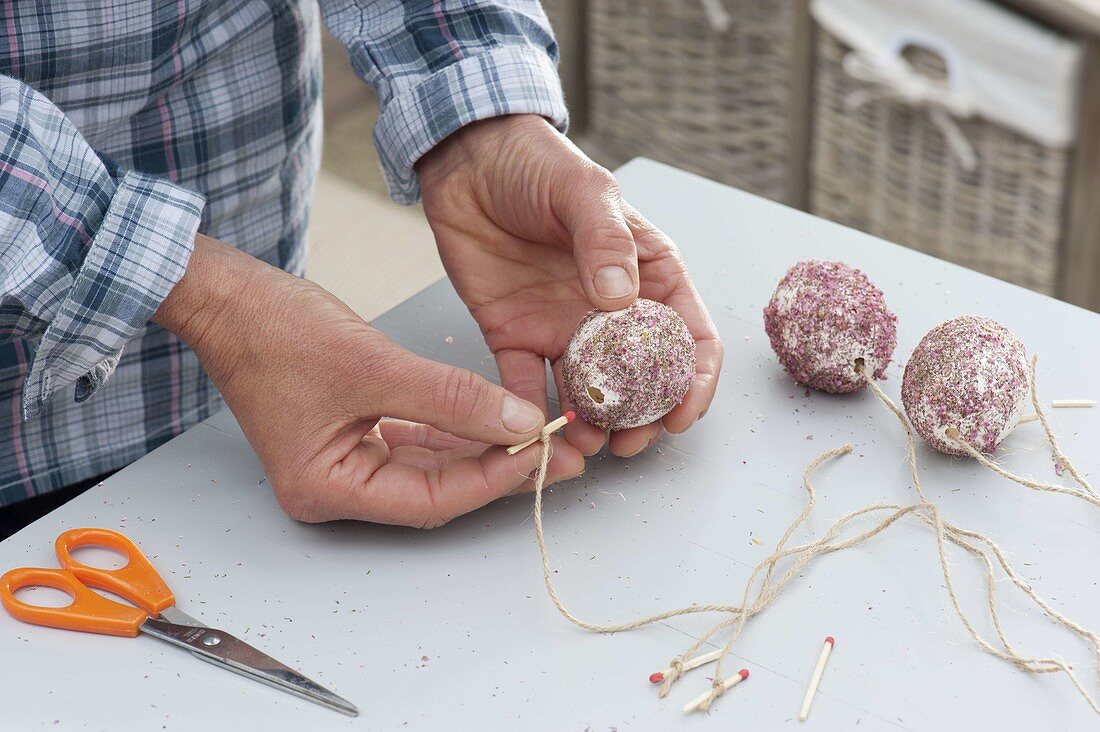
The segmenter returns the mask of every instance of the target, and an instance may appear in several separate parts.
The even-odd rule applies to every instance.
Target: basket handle
[[[732,22],[732,17],[724,4],[723,0],[699,0],[702,9],[713,29],[719,33],[723,33],[728,30]]]
[[[973,171],[978,167],[977,153],[954,117],[970,117],[974,114],[973,101],[959,90],[933,82],[918,74],[900,55],[902,49],[914,43],[908,42],[896,48],[895,55],[884,58],[877,58],[855,51],[848,52],[842,62],[843,72],[863,85],[845,95],[844,106],[848,112],[853,112],[869,102],[881,99],[897,100],[912,106],[926,109],[930,119],[943,135],[952,153],[965,171]],[[949,58],[944,56],[950,75],[951,69]]]

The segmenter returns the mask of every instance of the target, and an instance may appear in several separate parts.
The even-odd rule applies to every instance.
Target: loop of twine
[[[705,713],[708,712],[712,703],[725,692],[725,686],[721,677],[717,671],[711,686],[710,694],[698,705],[697,710]]]
[[[916,452],[913,431],[902,411],[883,391],[865,365],[863,372],[867,383],[877,398],[895,414],[906,433],[908,467],[914,487],[921,499],[921,505],[931,508],[931,516],[923,519],[935,529],[942,573],[952,606],[971,637],[988,653],[1011,663],[1025,672],[1036,673],[1064,672],[1094,712],[1100,714],[1100,707],[1070,666],[1057,658],[1027,658],[1015,650],[1006,636],[997,610],[994,565],[986,551],[966,541],[966,537],[984,544],[993,555],[1007,578],[1051,619],[1085,640],[1091,645],[1096,661],[1095,670],[1100,681],[1100,636],[1062,615],[1033,590],[1030,584],[1023,580],[1010,565],[1003,550],[988,536],[954,526],[944,521],[938,508],[928,501],[920,482],[916,464]],[[996,648],[979,634],[961,608],[951,580],[944,543],[945,538],[982,560],[986,568],[987,606],[993,626],[1003,649]],[[1037,355],[1031,361],[1030,384],[1034,406],[1054,451],[1069,463],[1060,449],[1039,402],[1036,386]],[[1071,474],[1083,481],[1074,468]],[[1084,481],[1084,485],[1091,493],[1091,487]]]
[[[824,463],[853,451],[850,444],[827,451],[815,459],[804,471],[801,482],[808,498],[805,506],[778,541],[772,554],[755,566],[747,583],[740,605],[692,605],[619,624],[598,625],[580,619],[565,608],[554,588],[542,522],[542,496],[550,453],[549,436],[542,437],[542,457],[535,475],[534,521],[546,588],[553,604],[568,621],[586,630],[602,633],[626,631],[666,619],[694,613],[717,612],[730,614],[701,636],[687,651],[673,660],[659,692],[662,698],[683,674],[683,663],[713,637],[730,626],[735,626],[718,657],[710,692],[696,708],[705,712],[725,690],[721,668],[750,618],[766,609],[814,558],[867,542],[907,515],[913,515],[934,530],[939,563],[950,604],[967,632],[980,648],[1030,674],[1064,672],[1091,708],[1100,715],[1100,707],[1070,666],[1058,658],[1024,656],[1015,649],[1004,630],[997,607],[997,569],[1052,620],[1089,643],[1095,656],[1097,677],[1100,681],[1100,636],[1062,615],[1034,591],[1010,564],[1005,553],[989,536],[947,523],[936,505],[928,501],[919,477],[913,431],[903,412],[874,380],[866,363],[862,372],[873,393],[898,419],[906,435],[908,469],[920,502],[911,505],[875,504],[849,513],[834,522],[818,540],[787,548],[787,542],[812,513],[817,496],[809,477]],[[948,560],[948,541],[979,560],[985,569],[986,608],[999,644],[987,640],[974,626],[957,596]],[[1092,497],[1096,495],[1060,450],[1040,406],[1035,389],[1035,360],[1032,361],[1032,399],[1056,456]],[[845,528],[859,518],[889,512],[873,526],[846,539],[837,540]],[[792,565],[776,579],[778,563],[792,558]],[[754,598],[752,591],[763,574]]]
[[[663,680],[659,692],[659,698],[665,698],[674,682],[684,674],[683,668],[684,662],[684,657],[677,657],[672,660],[669,665],[670,671]]]
[[[842,60],[842,69],[848,76],[866,85],[850,92],[843,101],[846,111],[851,114],[869,102],[885,99],[901,102],[911,107],[925,108],[930,120],[942,134],[950,150],[964,170],[971,172],[977,168],[978,157],[972,144],[955,119],[968,118],[976,113],[973,101],[944,83],[926,77],[916,72],[909,63],[898,57],[891,62],[877,61],[852,50]]]

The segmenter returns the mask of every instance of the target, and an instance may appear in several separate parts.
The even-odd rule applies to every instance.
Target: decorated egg
[[[1025,410],[1029,396],[1029,369],[1024,345],[1012,332],[995,320],[978,316],[962,316],[944,322],[927,333],[914,351],[905,368],[902,385],[902,402],[916,432],[938,450],[953,455],[966,454],[956,441],[962,439],[982,452],[991,453],[1016,425]]]
[[[601,428],[617,430],[641,426],[660,419],[682,401],[693,379],[696,364],[694,340],[683,320],[675,310],[661,303],[638,298],[629,308],[612,312],[591,311],[583,318],[569,342],[562,359],[562,383],[572,408],[586,421]]]
[[[795,264],[780,281],[764,312],[765,330],[781,365],[797,382],[812,388],[832,393],[848,393],[857,391],[866,385],[865,366],[876,380],[882,378],[896,346],[896,316],[887,308],[882,291],[859,270],[843,262],[807,260]]]

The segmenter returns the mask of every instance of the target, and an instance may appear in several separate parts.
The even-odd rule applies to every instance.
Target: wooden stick
[[[1055,409],[1064,408],[1092,408],[1098,405],[1096,400],[1082,399],[1068,399],[1066,400],[1052,400],[1051,405]],[[1038,421],[1038,417],[1035,413],[1021,417],[1017,424],[1023,424]]]
[[[799,721],[803,723],[807,719],[819,685],[822,677],[825,666],[835,642],[834,637],[830,636],[825,639],[816,667],[810,681],[799,715]]]
[[[681,671],[685,672],[717,660],[722,653],[721,649],[701,655],[684,662]],[[656,684],[661,683],[668,674],[672,673],[672,668],[670,667],[662,671],[650,675],[649,679],[651,683]]]
[[[563,415],[544,426],[537,437],[531,439],[520,444],[508,447],[507,452],[509,455],[513,455],[539,441],[544,437],[553,433],[562,428],[567,424],[575,419],[575,412],[569,411]]]
[[[1091,408],[1097,406],[1097,401],[1088,399],[1069,399],[1065,400],[1053,400],[1051,405],[1055,408]]]
[[[723,689],[728,691],[729,689],[738,684],[749,676],[749,671],[746,669],[741,669],[737,675],[724,679],[722,683]],[[696,710],[711,694],[712,690],[709,689],[686,704],[683,708],[683,712],[688,713]]]

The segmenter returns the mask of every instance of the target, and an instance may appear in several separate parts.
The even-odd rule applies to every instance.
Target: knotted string
[[[851,113],[870,102],[883,99],[895,100],[912,107],[922,107],[927,111],[929,118],[944,136],[949,148],[964,169],[969,172],[977,168],[978,158],[973,146],[956,121],[955,117],[966,118],[975,115],[973,100],[942,82],[931,79],[915,71],[909,63],[898,56],[885,61],[877,61],[857,52],[848,52],[842,62],[842,69],[849,76],[867,86],[851,91],[844,99],[845,110]]]
[[[693,605],[614,625],[597,625],[580,619],[567,610],[554,589],[542,522],[542,496],[550,453],[549,435],[542,438],[540,464],[535,475],[534,522],[547,591],[555,607],[569,621],[586,630],[603,633],[621,632],[680,615],[707,612],[719,612],[731,614],[702,635],[685,653],[669,662],[670,670],[662,684],[659,696],[664,697],[683,674],[684,663],[715,635],[731,626],[735,626],[718,659],[710,692],[696,708],[705,712],[725,690],[721,667],[751,617],[765,610],[815,557],[856,546],[870,540],[910,513],[934,529],[940,566],[949,601],[967,632],[983,650],[1029,673],[1065,672],[1090,707],[1100,715],[1100,707],[1068,664],[1059,659],[1021,655],[1009,641],[997,609],[996,566],[1027,597],[1055,622],[1088,642],[1096,659],[1095,670],[1100,681],[1100,637],[1055,610],[1013,569],[1004,552],[990,537],[946,523],[938,507],[927,500],[917,471],[915,442],[911,427],[898,406],[880,389],[865,364],[862,371],[875,396],[897,417],[906,434],[908,468],[920,502],[913,505],[875,504],[842,516],[816,541],[793,547],[785,546],[797,529],[808,519],[816,504],[816,493],[809,478],[823,463],[853,451],[850,444],[826,452],[813,461],[803,473],[802,484],[807,494],[807,505],[786,530],[770,556],[755,566],[746,586],[740,605]],[[990,642],[977,631],[957,597],[948,561],[947,541],[981,560],[985,570],[987,611],[1000,645]],[[890,511],[874,526],[846,539],[836,540],[843,530],[858,518]],[[775,574],[779,562],[792,557],[794,562],[776,581]],[[763,577],[753,598],[753,590],[762,573]]]

